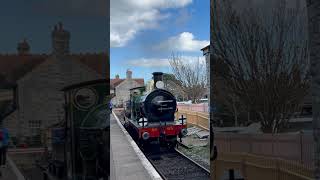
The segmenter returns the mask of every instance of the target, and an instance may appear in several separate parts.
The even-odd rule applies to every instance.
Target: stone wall
[[[121,105],[130,99],[130,93],[129,89],[136,87],[143,86],[135,81],[136,80],[131,79],[127,79],[125,80],[117,86],[115,91],[116,95],[112,100],[113,104],[117,106]]]
[[[92,80],[104,78],[89,68],[87,66],[75,61],[68,59],[51,57],[45,61],[45,62],[34,69],[34,70],[18,81],[18,85],[19,107],[18,112],[19,136],[32,136],[40,133],[39,129],[30,127],[30,121],[41,121],[41,128],[45,128],[54,124],[64,119],[64,94],[61,90],[63,87],[82,82]]]

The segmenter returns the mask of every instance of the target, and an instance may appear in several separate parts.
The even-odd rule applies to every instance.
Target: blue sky
[[[157,71],[170,72],[170,67],[167,59],[170,58],[172,53],[178,54],[186,59],[191,60],[199,58],[203,58],[202,53],[200,49],[209,44],[210,26],[210,0],[155,0],[151,1],[145,0],[138,1],[120,0],[111,0],[110,7],[111,5],[111,20],[110,31],[111,47],[110,51],[111,55],[111,78],[114,78],[117,73],[123,79],[127,69],[133,70],[133,78],[145,78],[146,81],[150,79],[152,72]]]
[[[51,32],[55,24],[61,21],[66,29],[71,32],[71,37],[70,48],[72,52],[101,52],[109,49],[109,24],[106,17],[109,11],[109,9],[105,0],[27,0],[5,0],[1,2],[0,13],[1,32],[0,35],[0,53],[16,53],[17,43],[25,38],[26,38],[30,45],[32,53],[46,53],[51,52]]]

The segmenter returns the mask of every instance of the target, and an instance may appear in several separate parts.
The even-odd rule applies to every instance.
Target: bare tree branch
[[[213,47],[212,51],[214,58],[213,66],[215,77],[219,79],[213,86],[224,86],[223,88],[212,87],[218,91],[224,90],[225,99],[219,102],[228,104],[228,98],[233,98],[246,109],[246,113],[253,112],[262,126],[262,129],[266,132],[276,133],[285,127],[292,115],[297,109],[308,92],[309,86],[309,78],[308,44],[306,35],[306,26],[303,22],[303,13],[306,11],[299,6],[292,8],[288,7],[285,0],[279,0],[277,6],[272,11],[271,16],[266,16],[263,10],[258,8],[245,8],[240,12],[235,10],[232,6],[229,0],[221,1],[217,4],[219,11],[216,15],[219,20],[213,33]],[[225,65],[225,68],[217,68]]]
[[[179,83],[175,85],[179,86],[186,96],[187,96],[188,100],[192,100],[192,102],[196,102],[204,96],[207,90],[207,78],[205,66],[205,63],[201,63],[199,58],[198,60],[193,62],[187,61],[180,56],[173,54],[172,55],[172,56],[170,60],[169,60],[172,71]]]

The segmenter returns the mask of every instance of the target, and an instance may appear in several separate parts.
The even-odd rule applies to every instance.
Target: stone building
[[[154,82],[152,78],[151,80],[147,81],[146,86],[146,91],[150,92],[151,91],[152,91],[154,87]]]
[[[8,114],[2,119],[3,125],[9,128],[10,136],[22,140],[38,136],[47,128],[64,121],[64,95],[61,89],[66,86],[86,81],[105,78],[109,79],[109,73],[106,72],[108,58],[107,53],[79,54],[70,54],[69,47],[70,33],[64,29],[61,23],[55,27],[51,34],[52,40],[52,53],[48,54],[32,54],[30,50],[30,46],[26,40],[18,44],[18,54],[4,55],[0,55],[0,71],[7,81],[13,84],[12,89],[16,94],[14,99],[12,99],[15,105],[12,112]]]
[[[120,79],[119,75],[115,75],[117,76],[115,78],[110,80],[110,94],[113,94],[114,96],[112,100],[113,105],[117,106],[118,107],[122,107],[126,101],[128,101],[130,97],[129,92],[130,92],[129,89],[137,87],[144,86],[144,79],[142,78],[132,78],[132,71],[128,70],[127,70],[125,79]]]

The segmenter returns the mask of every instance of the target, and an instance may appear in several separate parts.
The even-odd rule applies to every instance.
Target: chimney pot
[[[29,54],[30,48],[30,47],[25,38],[24,37],[23,42],[22,40],[19,44],[18,42],[17,50],[19,55],[24,55]]]
[[[58,25],[59,26],[55,25],[54,30],[52,33],[52,41],[53,53],[57,55],[64,55],[69,53],[69,45],[70,33],[62,28],[64,27],[63,26],[61,22],[59,22]]]
[[[127,79],[131,79],[132,77],[132,71],[131,71],[128,69],[126,73],[127,77]]]

